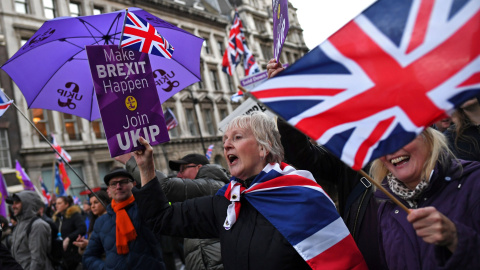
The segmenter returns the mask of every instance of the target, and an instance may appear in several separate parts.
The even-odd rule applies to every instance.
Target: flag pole
[[[123,37],[125,27],[126,19],[128,15],[128,8],[126,8],[125,11],[124,21],[123,24],[120,38],[119,40],[118,49],[121,49],[121,44]]]
[[[52,144],[35,125],[17,106],[15,102],[11,103],[16,109],[31,125],[37,132],[51,147],[54,151],[55,153],[59,155],[63,162],[68,165],[68,166],[80,180],[83,184],[97,199],[106,209],[107,207],[103,201],[97,196],[80,176],[73,168],[63,157]],[[6,97],[10,100],[11,100],[8,96],[4,93]]]
[[[402,203],[389,192],[379,183],[378,183],[371,178],[366,172],[362,170],[358,170],[357,172],[358,172],[370,182],[378,189],[386,195],[396,204],[401,208],[408,214],[410,213],[410,209],[409,209]],[[249,94],[248,90],[241,86],[237,87],[244,93],[253,99],[257,102],[264,104],[260,101],[250,93]],[[288,123],[288,120],[284,122]]]

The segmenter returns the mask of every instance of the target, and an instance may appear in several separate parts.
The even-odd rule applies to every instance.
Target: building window
[[[223,41],[217,40],[217,44],[219,52],[220,52],[220,56],[223,56],[224,54],[224,52]]]
[[[198,131],[196,124],[194,112],[192,108],[187,108],[186,111],[187,124],[188,130],[189,130],[191,135],[194,136],[198,135],[199,132]]]
[[[214,90],[219,90],[221,89],[218,78],[218,73],[216,69],[211,69],[210,71],[211,79],[213,86]]]
[[[99,177],[98,179],[104,179],[105,175],[106,175],[110,172],[114,165],[114,163],[112,162],[98,162],[97,165]],[[95,183],[95,185],[102,185],[103,183],[103,181],[98,181],[101,183]]]
[[[93,15],[99,15],[104,13],[103,10],[103,8],[94,6],[93,11]]]
[[[76,17],[81,16],[81,7],[80,3],[70,2],[69,4],[70,14],[72,17]]]
[[[65,132],[66,131],[68,135],[70,140],[81,140],[81,135],[79,131],[77,120],[77,117],[73,115],[64,113],[63,116],[65,128]]]
[[[44,12],[45,17],[48,19],[52,19],[56,17],[57,16],[56,11],[55,3],[54,0],[43,0]]]
[[[264,59],[272,59],[273,57],[273,51],[272,47],[264,44],[261,44],[261,48]]]
[[[204,38],[203,46],[205,50],[206,54],[211,54],[211,50],[209,42],[209,39],[208,38]]]
[[[105,139],[106,137],[102,121],[101,119],[97,119],[97,120],[92,121],[92,128],[95,134],[95,138],[98,139]]]
[[[220,110],[219,108],[220,121],[224,119],[228,116],[228,112],[226,108],[221,108]]]
[[[262,20],[255,18],[254,19],[254,23],[258,33],[262,33],[267,31],[266,30],[265,24]]]
[[[205,125],[207,130],[210,135],[215,135],[215,130],[213,118],[212,109],[210,108],[205,108],[203,112],[203,116],[205,120]]]
[[[232,78],[233,77],[225,73],[227,78],[228,86],[228,90],[229,88],[230,92],[235,92],[235,88]]]
[[[35,126],[44,136],[48,136],[49,133],[50,135],[50,131],[48,123],[48,115],[46,110],[40,109],[32,109],[33,121],[35,125]]]
[[[8,134],[7,129],[0,129],[0,168],[10,168],[12,167],[10,155],[9,145]]]
[[[27,14],[28,12],[28,5],[27,0],[15,0],[15,11],[18,13]]]

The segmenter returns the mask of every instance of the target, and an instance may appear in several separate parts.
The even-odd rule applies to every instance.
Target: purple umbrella
[[[91,121],[100,118],[98,106],[84,45],[95,45],[118,44],[123,26],[125,10],[104,14],[91,16],[55,18],[44,23],[32,38],[13,56],[1,67],[16,83],[26,98],[29,108],[38,108],[49,109],[79,116]],[[139,17],[149,22],[175,49],[172,59],[168,59],[153,55],[149,56],[159,96],[162,103],[182,89],[200,80],[200,53],[203,43],[202,39],[163,20],[139,8],[129,8],[129,12],[135,13]]]

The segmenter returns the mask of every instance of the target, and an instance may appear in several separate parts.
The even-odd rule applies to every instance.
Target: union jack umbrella
[[[252,95],[294,126],[324,146],[355,170],[359,170],[372,160],[397,150],[411,141],[427,126],[444,117],[465,101],[480,94],[480,1],[415,0],[411,1],[380,0],[367,9],[324,42],[277,76],[252,90]]]

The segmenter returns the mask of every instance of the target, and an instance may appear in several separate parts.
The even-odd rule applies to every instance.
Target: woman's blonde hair
[[[278,163],[282,162],[284,158],[284,150],[280,140],[280,135],[275,123],[273,119],[265,114],[260,112],[254,112],[251,114],[238,116],[229,122],[225,130],[226,131],[232,128],[239,128],[248,129],[252,130],[252,132],[258,144],[263,147],[264,156],[265,156],[266,162],[271,163],[273,162]]]
[[[438,160],[442,164],[446,164],[454,155],[449,148],[445,137],[442,133],[432,128],[428,127],[419,136],[423,137],[425,145],[428,149],[427,153],[431,153],[431,155],[427,158],[422,170],[421,179],[425,179],[428,181],[431,172],[434,168]],[[381,183],[384,178],[390,173],[383,163],[380,159],[376,159],[372,164],[370,170],[370,174],[375,182]]]

